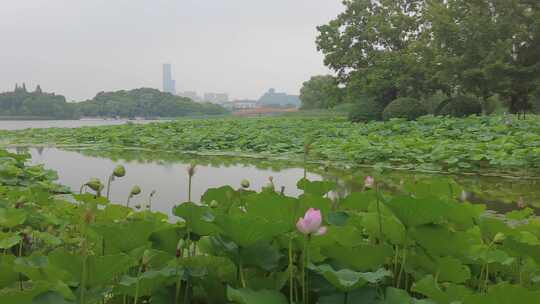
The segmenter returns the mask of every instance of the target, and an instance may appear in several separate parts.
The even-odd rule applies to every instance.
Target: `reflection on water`
[[[153,200],[153,206],[162,212],[169,213],[173,205],[187,200],[187,168],[190,163],[197,163],[197,169],[193,185],[193,197],[196,201],[209,188],[229,185],[238,188],[242,179],[249,179],[253,190],[258,190],[268,183],[268,177],[272,176],[277,189],[284,185],[286,195],[297,196],[302,192],[296,188],[296,182],[304,176],[301,164],[285,161],[217,156],[200,156],[178,153],[160,153],[136,150],[87,150],[67,151],[50,148],[33,148],[28,150],[32,156],[32,163],[43,164],[48,168],[56,170],[59,175],[59,182],[76,190],[91,177],[97,177],[104,181],[116,165],[121,164],[126,165],[127,176],[114,182],[112,189],[112,200],[120,203],[125,202],[130,189],[135,183],[143,189],[143,195],[133,199],[134,204],[145,201],[152,190],[156,190],[157,194]],[[343,196],[353,191],[360,191],[363,179],[367,175],[373,175],[382,182],[387,190],[397,189],[402,181],[420,181],[431,180],[452,181],[458,184],[468,192],[472,202],[488,204],[488,208],[499,211],[515,209],[517,200],[522,200],[530,206],[540,208],[540,180],[508,179],[495,177],[438,175],[416,173],[405,171],[392,171],[378,172],[372,169],[344,169],[330,168],[316,164],[308,167],[308,178],[314,180],[334,180],[338,185],[335,195]]]
[[[124,124],[129,121],[120,119],[118,120],[109,119],[111,120],[99,119],[84,119],[82,120],[0,120],[0,130],[19,130],[31,128],[72,128],[97,126],[108,125],[119,125]],[[129,122],[138,123],[144,123],[155,122],[150,120],[137,120],[131,121]]]
[[[174,162],[166,160],[141,161],[133,160],[114,160],[102,157],[87,156],[80,153],[49,148],[29,149],[34,164],[44,164],[46,168],[57,170],[59,177],[59,183],[68,186],[74,191],[78,191],[81,185],[93,177],[98,178],[105,182],[116,165],[121,164],[126,167],[126,176],[113,182],[111,193],[111,200],[120,203],[124,203],[133,185],[139,185],[144,192],[130,201],[132,206],[146,201],[151,191],[156,190],[152,203],[153,209],[169,213],[174,205],[187,200],[187,168],[191,162],[189,159]],[[268,177],[273,176],[277,190],[284,185],[286,195],[299,195],[300,191],[295,187],[296,183],[303,175],[303,169],[291,168],[277,171],[270,168],[266,169],[261,169],[249,164],[224,165],[204,164],[199,163],[193,181],[192,195],[194,200],[198,201],[201,195],[209,188],[231,185],[232,187],[239,188],[242,179],[248,179],[253,189],[258,190],[268,183]],[[313,174],[308,174],[309,179],[320,180],[320,176]]]

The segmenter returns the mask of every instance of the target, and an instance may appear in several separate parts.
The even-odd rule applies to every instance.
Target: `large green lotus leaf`
[[[177,277],[182,275],[183,271],[177,271],[177,269],[173,267],[166,267],[157,271],[152,269],[145,272],[138,276],[134,276],[126,275],[122,276],[119,282],[115,287],[115,292],[119,294],[133,296],[137,293],[137,287],[139,296],[151,296],[155,291],[166,288],[166,286],[174,284]]]
[[[382,228],[382,234],[385,239],[387,239],[394,244],[403,244],[405,240],[405,228],[402,223],[393,216],[383,215],[379,217],[377,213],[367,213],[362,216],[362,220],[361,224],[368,232],[372,236],[379,237],[381,228]],[[381,225],[378,224],[380,220]]]
[[[122,205],[113,204],[109,204],[100,212],[96,214],[96,222],[99,223],[108,223],[113,222],[117,220],[122,220],[126,219],[129,213],[133,211],[131,208],[126,207]]]
[[[135,221],[131,222],[127,222],[120,225],[116,224],[97,224],[92,227],[93,230],[104,239],[105,254],[128,253],[134,249],[148,245],[150,236],[159,225],[157,223],[146,221]]]
[[[410,228],[422,225],[441,222],[445,217],[449,209],[447,203],[437,199],[427,198],[415,198],[408,196],[397,196],[385,203],[402,223],[408,228]]]
[[[200,206],[190,202],[186,202],[173,207],[173,214],[183,219],[186,223],[186,227],[189,227],[190,231],[191,231],[201,236],[205,235],[209,235],[215,231],[215,227],[213,223],[212,223],[214,215],[212,213],[210,208],[206,206]]]
[[[0,256],[0,289],[6,287],[10,286],[19,279],[17,272],[13,270],[13,265],[15,258],[14,256],[10,255],[4,255]]]
[[[307,179],[303,178],[297,182],[297,188],[303,190],[305,195],[306,194],[310,194],[316,196],[323,196],[332,190],[336,188],[336,183],[331,181],[311,181]]]
[[[466,203],[458,203],[450,202],[447,204],[448,208],[447,213],[445,217],[451,224],[455,229],[462,230],[466,230],[471,228],[475,226],[478,221],[480,216],[485,210],[485,206],[481,205]]]
[[[33,234],[34,238],[40,241],[49,246],[55,247],[60,245],[64,242],[63,241],[62,239],[50,233],[46,232],[38,231],[34,231]]]
[[[497,233],[502,233],[506,236],[514,236],[518,237],[519,232],[515,230],[510,227],[503,221],[499,219],[492,217],[482,217],[480,220],[479,225],[482,236],[482,239],[492,241]]]
[[[416,197],[423,198],[435,197],[440,198],[448,198],[452,199],[459,196],[463,189],[455,182],[449,178],[430,178],[432,179],[412,180],[405,180],[403,185],[403,189]]]
[[[179,227],[172,227],[170,228],[166,228],[155,231],[151,234],[149,239],[152,243],[152,248],[166,252],[172,255],[176,255],[176,248],[179,240],[184,237],[184,231]]]
[[[474,260],[478,261],[483,264],[488,263],[497,263],[503,265],[509,265],[514,263],[515,259],[506,252],[506,251],[488,246],[484,244],[476,245],[471,248],[470,257]]]
[[[36,283],[30,288],[26,288],[22,291],[18,288],[8,289],[4,289],[0,291],[0,303],[13,304],[33,304],[33,299],[39,295],[47,292],[51,290],[50,283],[41,281]]]
[[[465,304],[511,304],[540,303],[540,290],[530,290],[518,285],[512,285],[505,283],[500,284],[490,288],[487,294],[480,294],[470,295],[465,298],[463,302]]]
[[[86,286],[90,288],[108,284],[118,275],[128,270],[133,263],[133,261],[127,254],[115,254],[117,255],[93,256],[88,256],[86,262],[87,271]],[[69,280],[74,283],[79,283],[82,281],[83,269],[83,257],[79,254],[71,253],[62,249],[58,249],[50,253],[48,257],[50,266],[66,271],[69,275]]]
[[[251,272],[247,274],[246,279],[249,283],[249,287],[254,290],[265,290],[263,289],[272,290],[281,290],[289,280],[289,273],[288,268],[283,271],[275,271],[268,274],[264,274],[260,272]]]
[[[348,225],[346,226],[329,226],[325,235],[321,236],[313,237],[311,241],[317,244],[322,247],[333,245],[335,243],[348,247],[352,247],[364,244],[365,241],[360,230],[356,227],[352,225]]]
[[[183,266],[186,272],[189,276],[201,278],[203,281],[209,277],[216,278],[223,282],[231,283],[236,282],[236,271],[237,269],[234,263],[229,259],[224,257],[206,256],[199,255],[191,257],[180,259],[180,265]]]
[[[320,304],[342,304],[371,303],[377,303],[378,294],[377,293],[377,288],[369,286],[364,286],[364,287],[354,290],[345,294],[341,292],[328,295],[321,296],[317,303]]]
[[[10,229],[22,224],[26,221],[27,216],[27,212],[25,210],[21,209],[4,208],[0,208],[0,227],[6,228]]]
[[[278,247],[266,242],[261,243],[257,244],[247,247],[241,248],[239,252],[242,263],[246,266],[255,266],[267,271],[272,271],[277,267],[280,260],[282,256],[280,252]]]
[[[339,208],[342,210],[359,211],[363,212],[367,211],[369,206],[372,202],[376,202],[377,198],[377,193],[374,191],[364,191],[362,192],[353,192],[344,198],[339,201]]]
[[[286,298],[283,294],[278,291],[270,290],[262,290],[256,291],[249,289],[235,289],[229,286],[227,289],[227,299],[233,303],[242,304],[287,304],[288,302]]]
[[[278,235],[287,232],[289,226],[282,222],[270,222],[263,218],[251,216],[248,214],[236,214],[231,216],[221,215],[216,218],[215,222],[223,235],[232,240],[241,247],[248,247],[262,241],[269,241]]]
[[[325,247],[321,249],[322,254],[333,260],[342,267],[351,269],[355,271],[366,271],[379,269],[387,260],[392,258],[393,254],[392,246],[377,244],[364,244],[353,247],[349,247],[338,245],[333,245]]]
[[[261,193],[251,194],[246,197],[247,209],[249,214],[263,218],[271,222],[283,222],[289,226],[289,230],[293,230],[298,216],[299,204],[297,199],[283,196],[274,192],[263,192]]]
[[[404,290],[391,287],[387,287],[386,290],[384,299],[378,304],[436,304],[429,300],[425,299],[419,300],[412,297]]]
[[[474,245],[482,243],[475,232],[473,231],[462,232],[458,231],[452,231],[443,226],[437,225],[425,225],[412,230],[410,236],[423,248],[431,255],[444,256],[465,257]]]
[[[438,280],[441,282],[464,283],[471,278],[471,272],[469,267],[465,265],[459,260],[455,258],[449,257],[445,257],[441,258],[436,258],[437,271],[438,275],[439,273]]]
[[[27,277],[33,281],[51,281],[64,280],[69,279],[69,274],[62,269],[55,267],[51,267],[48,260],[48,256],[33,255],[28,257],[20,257],[16,259],[13,266],[14,270],[23,274]]]
[[[315,266],[311,268],[326,278],[334,287],[343,292],[349,292],[359,288],[369,283],[377,283],[381,281],[386,277],[391,276],[391,272],[385,269],[381,268],[374,272],[358,272],[348,269],[334,270],[330,265],[324,264],[323,265]]]
[[[530,257],[534,259],[536,263],[540,264],[540,244],[530,244],[525,242],[521,242],[514,239],[514,237],[507,237],[504,242],[504,246],[505,250],[515,256],[522,257]]]
[[[237,191],[235,191],[232,187],[228,186],[222,186],[224,187],[214,188],[209,189],[201,196],[201,202],[209,205],[213,201],[217,202],[220,208],[228,209],[233,202],[237,199],[238,195]]]
[[[0,249],[9,249],[14,246],[18,244],[22,241],[22,237],[17,233],[0,232]]]
[[[413,284],[411,290],[424,295],[438,304],[449,304],[458,303],[462,302],[464,298],[472,294],[472,291],[468,289],[464,286],[447,283],[444,290],[440,288],[432,275],[429,275]]]
[[[75,304],[76,302],[70,300],[66,300],[63,295],[57,292],[50,291],[41,294],[37,296],[32,300],[32,304]]]

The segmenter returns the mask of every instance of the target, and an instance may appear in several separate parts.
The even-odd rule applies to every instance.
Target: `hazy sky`
[[[269,86],[281,91],[297,94],[302,83],[312,75],[328,73],[322,62],[322,55],[315,50],[316,26],[328,22],[342,10],[341,0],[0,0],[0,91],[12,90],[15,82],[25,82],[32,88],[39,83],[45,91],[53,91],[66,95],[69,101],[92,98],[97,92],[142,87],[161,88],[161,65],[165,62],[172,63],[178,91],[195,90],[200,94],[204,92],[227,92],[234,98],[258,98]]]

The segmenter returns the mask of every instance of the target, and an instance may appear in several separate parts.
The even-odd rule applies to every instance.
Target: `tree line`
[[[421,112],[430,110],[430,103],[435,98],[438,102],[433,109],[449,113],[471,102],[480,104],[473,106],[474,110],[489,111],[495,98],[511,113],[524,113],[528,111],[540,111],[540,1],[532,0],[347,0],[343,1],[345,10],[329,23],[318,27],[317,48],[324,54],[324,62],[337,76],[317,76],[304,83],[301,96],[303,108],[330,108],[341,103],[361,104],[363,109],[371,109],[382,117],[382,113],[389,104],[398,99],[400,104],[411,106],[411,98],[425,104]]]
[[[16,85],[15,91],[0,93],[0,117],[15,119],[77,119],[81,117],[117,117],[128,118],[141,117],[150,118],[224,114],[229,112],[221,106],[209,103],[197,103],[187,98],[177,96],[154,89],[146,88],[131,90],[124,90],[112,92],[100,92],[92,99],[81,102],[67,102],[64,96],[43,92],[38,84],[36,91],[29,91],[24,84],[20,86]]]

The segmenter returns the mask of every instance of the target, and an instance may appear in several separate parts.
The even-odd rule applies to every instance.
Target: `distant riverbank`
[[[3,120],[0,116],[0,130],[18,130],[35,128],[39,129],[46,128],[70,128],[87,127],[107,125],[120,125],[128,122],[145,124],[146,123],[164,121],[168,120],[140,120],[118,119],[99,119],[101,118],[90,119],[86,118],[77,120],[46,120],[42,119],[38,120],[27,119],[15,120]]]

